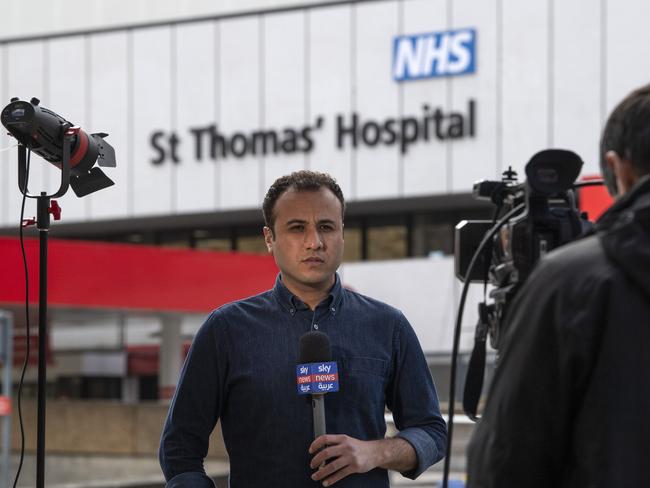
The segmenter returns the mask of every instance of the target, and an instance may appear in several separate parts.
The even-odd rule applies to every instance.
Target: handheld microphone
[[[312,402],[314,433],[314,439],[326,433],[326,426],[324,404],[324,394],[330,392],[339,390],[337,362],[331,362],[331,351],[329,337],[320,331],[310,331],[300,337],[300,347],[299,364],[296,369],[298,395],[311,394]]]

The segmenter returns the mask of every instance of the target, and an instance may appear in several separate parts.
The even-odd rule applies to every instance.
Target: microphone
[[[339,391],[337,362],[331,362],[331,351],[329,337],[320,331],[310,331],[300,337],[300,347],[299,364],[296,369],[298,395],[311,394],[312,402],[314,433],[314,439],[326,433],[326,426],[324,404],[324,396],[326,392]]]

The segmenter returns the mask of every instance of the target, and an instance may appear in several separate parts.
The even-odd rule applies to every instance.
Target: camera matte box
[[[463,220],[458,223],[455,228],[454,251],[455,276],[464,283],[466,273],[472,258],[484,236],[492,227],[495,224],[489,220]],[[485,278],[485,274],[489,264],[486,259],[486,253],[484,248],[484,251],[477,261],[468,280],[472,282],[483,282]],[[486,246],[489,251],[489,255],[491,258],[492,248],[492,242]]]

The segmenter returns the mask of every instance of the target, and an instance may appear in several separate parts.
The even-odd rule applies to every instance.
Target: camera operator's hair
[[[620,157],[629,161],[637,174],[641,176],[650,173],[650,85],[646,85],[635,90],[619,103],[610,115],[603,131],[600,150],[601,166],[604,175],[607,176],[609,172],[605,159],[606,151],[614,150]]]
[[[345,210],[345,200],[341,189],[334,178],[327,174],[313,171],[301,170],[279,178],[274,182],[268,190],[264,199],[262,207],[265,225],[270,228],[272,233],[275,217],[273,213],[274,207],[279,197],[287,191],[291,189],[298,191],[309,191],[314,192],[318,191],[322,188],[328,188],[337,198],[341,204],[343,218]]]

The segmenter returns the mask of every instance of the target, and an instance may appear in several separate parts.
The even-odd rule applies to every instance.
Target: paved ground
[[[45,483],[48,488],[102,488],[135,486],[133,487],[164,486],[164,479],[156,458],[139,458],[115,456],[74,456],[48,455],[45,461]],[[26,456],[19,480],[18,487],[34,487],[36,480],[36,464],[35,455]],[[207,461],[206,466],[206,471],[217,478],[227,476],[229,466],[227,462],[217,461]],[[12,460],[12,485],[18,464],[18,457],[14,456]]]
[[[45,480],[47,488],[163,488],[164,481],[157,459],[146,457],[141,458],[113,456],[46,455]],[[460,488],[464,487],[465,449],[474,424],[461,419],[455,429],[450,481],[449,488]],[[391,488],[441,488],[443,461],[421,475],[416,481],[409,480],[396,473],[391,473]],[[217,488],[227,488],[227,477],[229,466],[226,461],[206,461],[206,470],[217,482]],[[25,459],[18,486],[34,488],[36,479],[35,455],[27,455]],[[15,455],[12,460],[12,470],[11,485],[15,475],[19,459]]]
[[[51,455],[46,457],[45,478],[47,488],[119,488],[123,487],[144,488],[163,487],[164,480],[156,458],[131,458],[116,456],[71,456]],[[391,473],[391,488],[437,488],[441,487],[442,471],[442,464],[424,473],[415,481],[407,479],[396,473]],[[210,461],[206,463],[206,471],[216,479],[218,488],[227,488],[228,462]],[[36,479],[35,456],[26,456],[18,486],[34,488]],[[450,476],[450,480],[457,480],[453,485],[450,481],[450,488],[462,488],[463,473],[455,472]],[[16,472],[18,461],[17,455],[13,460],[11,484]]]

